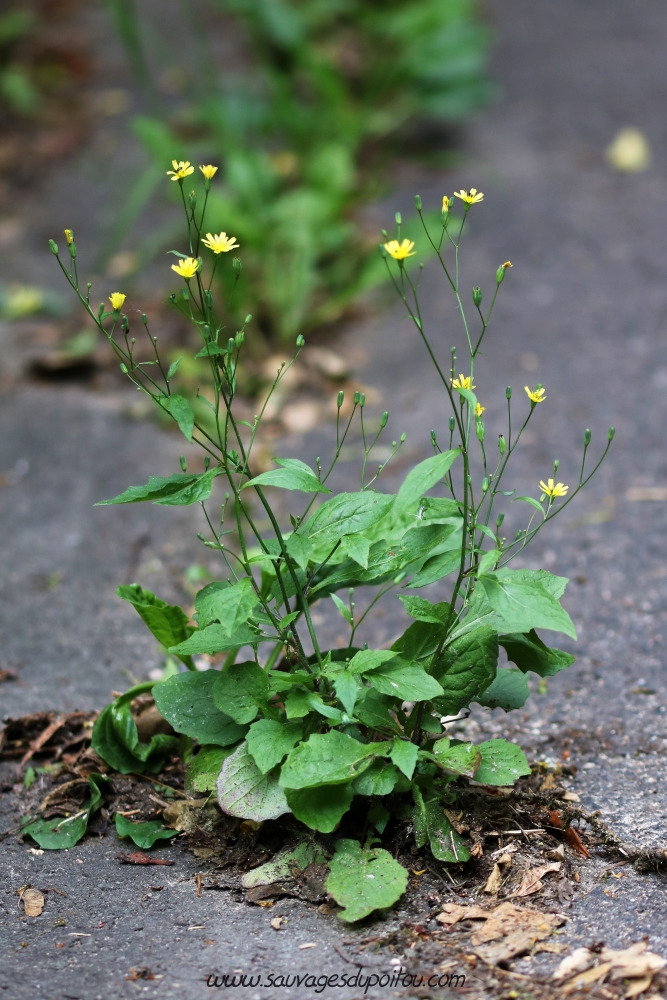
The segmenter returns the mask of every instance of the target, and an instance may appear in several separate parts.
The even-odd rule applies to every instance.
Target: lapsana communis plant
[[[474,703],[509,710],[525,704],[529,671],[544,679],[572,664],[573,655],[544,645],[536,630],[549,629],[577,638],[572,621],[559,602],[568,581],[543,570],[513,569],[509,564],[584,487],[608,452],[614,431],[592,469],[586,469],[591,433],[586,430],[579,476],[573,487],[557,480],[558,461],[531,498],[505,488],[510,460],[528,423],[548,400],[545,386],[526,387],[518,400],[505,388],[506,421],[495,448],[488,445],[484,416],[488,408],[475,396],[475,367],[510,260],[498,266],[486,311],[481,286],[473,288],[470,318],[459,285],[459,253],[467,216],[484,198],[475,188],[454,193],[464,211],[454,214],[455,198],[443,197],[438,231],[429,230],[416,199],[425,234],[457,306],[466,349],[463,357],[429,332],[420,307],[415,242],[401,238],[399,214],[395,238],[386,234],[380,249],[396,289],[429,354],[451,412],[445,426],[430,432],[433,455],[412,468],[395,494],[381,491],[382,471],[406,438],[393,442],[386,462],[372,468],[373,450],[389,421],[385,412],[371,433],[364,393],[355,393],[349,414],[343,418],[344,392],[338,392],[335,446],[330,461],[313,468],[294,458],[275,458],[275,468],[256,474],[254,452],[266,404],[305,344],[299,335],[292,360],[281,365],[262,409],[251,423],[238,418],[236,371],[252,317],[232,332],[210,289],[217,265],[241,271],[235,236],[205,232],[206,199],[216,168],[200,166],[206,189],[201,211],[195,190],[186,196],[183,182],[196,172],[190,163],[174,161],[170,176],[180,187],[188,232],[171,268],[184,282],[170,302],[196,326],[202,345],[195,358],[208,369],[213,387],[209,421],[199,422],[188,400],[178,392],[178,362],[166,367],[144,313],[140,321],[154,360],[137,362],[124,293],[114,291],[96,312],[78,282],[76,243],[68,230],[68,261],[50,246],[86,312],[109,342],[128,378],[174,419],[187,440],[201,446],[204,461],[198,469],[165,470],[103,504],[147,502],[176,506],[200,504],[203,518],[202,544],[220,554],[228,568],[225,578],[203,587],[196,595],[194,619],[135,584],[119,588],[171,656],[164,680],[134,686],[100,714],[93,732],[93,747],[110,766],[122,772],[158,772],[167,756],[188,745],[190,790],[215,793],[223,813],[259,823],[291,814],[312,832],[330,833],[338,828],[367,840],[341,839],[332,859],[328,887],[351,920],[396,901],[406,884],[406,871],[374,842],[395,824],[411,820],[418,848],[428,844],[439,861],[461,864],[469,858],[469,844],[452,826],[445,811],[468,781],[507,786],[530,771],[521,747],[496,738],[477,745],[449,737],[447,727]],[[369,648],[368,612],[388,592],[395,591],[413,622],[389,649]],[[346,440],[357,425],[364,446],[357,491],[333,494],[328,483]],[[140,742],[131,712],[132,699],[148,690],[176,734]],[[332,599],[348,637],[341,647],[325,648],[311,611],[315,602]],[[501,534],[507,501],[529,506],[527,523],[510,541]],[[449,599],[435,602],[427,598],[429,585],[450,583]],[[382,879],[371,889],[360,875],[372,862]],[[354,597],[360,586],[372,591],[363,613]],[[212,669],[196,671],[195,657],[212,657]],[[515,666],[498,668],[500,646]],[[272,529],[260,531],[257,509]]]

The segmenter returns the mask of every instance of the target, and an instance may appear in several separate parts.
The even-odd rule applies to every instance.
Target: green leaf
[[[302,872],[312,863],[319,864],[326,863],[326,858],[318,844],[313,841],[304,840],[294,848],[281,851],[268,862],[245,873],[241,879],[242,886],[247,889],[262,885],[269,885],[283,879],[292,879],[295,871]]]
[[[177,835],[178,831],[165,828],[160,821],[132,822],[119,813],[115,813],[115,820],[116,833],[120,837],[130,837],[137,846],[144,850],[152,848],[157,840],[169,839]]]
[[[390,755],[392,762],[402,771],[406,778],[411,779],[418,759],[419,749],[417,745],[405,739],[395,738]]]
[[[348,668],[351,673],[363,673],[372,670],[389,661],[395,658],[396,654],[389,650],[361,650],[354,655],[349,663]]]
[[[441,804],[435,800],[424,803],[419,788],[415,787],[413,791],[415,798],[415,808],[413,816],[416,843],[419,848],[428,840],[433,856],[439,860],[452,863],[464,862],[468,860],[470,856],[466,844],[456,832],[445,815]]]
[[[439,482],[443,479],[460,452],[459,448],[433,456],[418,464],[408,475],[401,486],[394,502],[392,514],[394,518],[406,510]]]
[[[207,793],[215,790],[218,776],[224,759],[232,754],[236,747],[222,747],[214,745],[203,745],[194,757],[186,770],[185,783],[186,790],[191,794],[196,793]]]
[[[395,711],[396,705],[395,700],[372,689],[355,708],[355,716],[361,723],[381,732],[401,733],[400,727],[389,711]]]
[[[194,357],[198,359],[209,357],[224,355],[227,353],[226,349],[213,341],[211,341],[203,346]]]
[[[381,759],[375,759],[369,768],[353,781],[354,794],[369,796],[382,796],[390,794],[394,789],[400,777],[397,768]]]
[[[178,369],[183,358],[181,355],[178,359],[171,363],[167,373],[167,381],[171,380],[176,373]]]
[[[353,625],[353,620],[351,612],[345,602],[335,594],[330,594],[331,598],[342,616],[352,627]]]
[[[193,655],[212,654],[241,647],[245,645],[257,645],[260,640],[258,632],[246,624],[241,625],[231,636],[227,631],[225,626],[214,623],[205,628],[196,630],[187,640],[174,647],[170,647],[169,652],[179,655],[186,654]]]
[[[240,725],[252,722],[260,709],[266,706],[268,698],[268,677],[259,665],[252,661],[232,664],[226,671],[218,672],[213,687],[213,700],[218,710],[222,711]]]
[[[478,748],[482,755],[482,763],[474,775],[475,781],[489,785],[508,786],[513,784],[520,777],[531,773],[526,757],[519,746],[500,739],[495,739],[479,744]]]
[[[167,649],[187,640],[194,630],[188,623],[188,617],[179,606],[171,606],[137,584],[119,586],[116,592],[120,598],[131,603],[156,639]],[[191,669],[195,667],[188,655],[179,658]]]
[[[519,670],[512,668],[498,669],[495,679],[477,700],[482,705],[491,709],[502,708],[507,712],[523,707],[529,696],[530,692],[525,674]]]
[[[450,773],[472,778],[482,762],[481,751],[471,743],[460,743],[450,746],[448,738],[437,741],[433,751],[433,755],[439,766]]]
[[[410,588],[420,588],[434,583],[447,576],[459,568],[461,559],[460,549],[447,551],[432,557],[425,562],[420,570],[410,581],[406,586]]]
[[[421,597],[400,595],[399,597],[410,617],[420,621],[447,626],[452,616],[452,610],[450,605],[446,602],[435,604]]]
[[[575,662],[575,657],[567,652],[547,647],[533,630],[527,633],[512,633],[499,636],[499,642],[505,649],[509,660],[513,662],[524,672],[532,671],[543,677],[553,676],[561,670],[568,667]]]
[[[436,665],[435,674],[443,689],[444,695],[436,702],[436,707],[445,715],[456,715],[473,700],[483,693],[495,677],[498,657],[498,634],[488,626],[482,626],[456,640],[446,647]]]
[[[470,389],[462,388],[455,388],[454,391],[458,393],[461,397],[465,399],[473,412],[476,410],[478,403],[477,397]]]
[[[326,785],[342,784],[351,781],[370,763],[373,756],[385,755],[389,749],[389,744],[383,743],[363,744],[349,736],[336,730],[330,730],[327,734],[312,734],[309,739],[295,747],[291,752],[281,770],[280,785],[286,788],[300,789]]]
[[[440,498],[424,497],[420,503],[422,519],[426,521],[433,520],[437,518],[444,518],[461,517],[461,511],[462,507],[460,502],[447,498]]]
[[[282,761],[300,739],[302,735],[302,728],[301,723],[282,723],[278,721],[265,718],[252,723],[247,735],[248,750],[261,773],[266,774]]]
[[[288,692],[287,696],[284,700],[287,720],[304,718],[313,710],[311,702],[314,692],[300,688],[296,688]]]
[[[494,573],[484,575],[479,577],[491,607],[502,619],[504,632],[527,632],[535,628],[544,628],[563,632],[576,640],[576,631],[570,617],[560,605],[557,594],[562,578],[555,577],[545,571],[513,570],[504,568]]]
[[[434,654],[441,642],[445,639],[446,631],[443,626],[419,621],[415,621],[391,647],[392,651],[399,653],[407,660],[414,661],[420,661],[428,658]]]
[[[180,429],[188,441],[192,443],[192,438],[194,427],[194,413],[188,400],[181,396],[173,393],[172,395],[159,397],[158,402],[176,421]]]
[[[223,763],[217,783],[217,792],[218,802],[223,812],[229,815],[258,822],[276,818],[290,811],[283,788],[279,786],[276,772],[263,774],[257,766],[245,741]]]
[[[130,487],[122,494],[112,499],[98,502],[95,506],[151,501],[157,504],[181,506],[185,506],[208,499],[211,492],[213,479],[223,471],[222,466],[216,466],[201,474],[176,474],[166,478],[151,476],[146,486]]]
[[[290,556],[302,570],[306,570],[312,551],[312,545],[310,539],[304,535],[294,532],[286,540],[286,545],[287,551]]]
[[[216,681],[220,675],[218,671],[210,671],[184,673],[176,675],[156,685],[152,690],[156,705],[161,715],[179,732],[198,740],[201,745],[212,744],[224,747],[237,742],[245,736],[246,729],[236,723],[227,715],[217,709],[214,702],[213,692]]]
[[[397,698],[401,700],[419,701],[437,698],[443,694],[443,689],[436,679],[428,674],[421,665],[402,660],[397,655],[392,661],[372,671],[365,674],[365,678],[377,691]]]
[[[511,502],[520,501],[526,502],[535,508],[542,516],[544,519],[545,513],[544,509],[542,506],[537,500],[531,497],[525,496],[521,496],[513,498]]]
[[[351,784],[341,784],[295,790],[287,789],[285,793],[287,802],[295,817],[311,829],[324,833],[330,833],[336,828],[343,816],[348,810],[355,793]]]
[[[335,542],[344,536],[353,535],[362,531],[382,519],[392,506],[395,497],[368,490],[358,493],[343,493],[322,504],[306,523],[306,530],[310,538],[314,541],[326,540]],[[351,557],[355,558],[351,552]]]
[[[240,626],[246,622],[258,604],[258,600],[249,577],[245,577],[233,585],[226,582],[213,582],[198,592],[195,598],[195,606],[199,630],[214,622],[223,625],[229,635],[233,634]]]
[[[500,550],[495,548],[488,551],[484,552],[478,566],[478,575],[482,575],[494,570],[502,554]]]
[[[341,548],[341,553],[346,555],[355,561],[364,569],[368,569],[369,554],[370,548],[370,541],[362,534],[348,535],[343,538]]]
[[[298,618],[301,612],[297,611],[284,616],[278,623],[278,629],[283,630],[287,628],[290,624]]]
[[[379,848],[363,848],[356,840],[338,840],[326,884],[326,889],[344,910],[340,915],[341,919],[350,923],[363,919],[375,910],[391,907],[406,890],[409,873],[386,850]]]
[[[80,810],[69,817],[60,817],[56,816],[49,819],[37,819],[21,830],[22,836],[29,836],[38,843],[40,848],[48,850],[68,849],[74,846],[85,834],[90,816],[100,807],[102,795],[100,785],[106,784],[108,778],[98,773],[89,774],[90,799]]]
[[[411,528],[403,535],[397,555],[398,562],[394,567],[396,571],[410,565],[418,560],[423,560],[430,556],[437,554],[438,549],[445,544],[455,531],[453,524],[425,523]],[[460,543],[456,546],[460,555]]]
[[[353,716],[356,703],[361,693],[365,690],[362,686],[357,675],[352,673],[348,670],[342,670],[333,676],[333,683],[337,698],[345,708],[345,712],[351,717]]]
[[[251,486],[268,485],[290,490],[297,490],[309,493],[332,493],[329,489],[322,484],[311,468],[298,460],[290,459],[274,459],[281,467],[277,469],[266,471],[243,485],[242,490]]]
[[[155,685],[152,681],[133,687],[117,698],[101,712],[94,724],[91,739],[92,747],[107,764],[121,773],[143,773],[147,771],[157,773],[161,768],[167,755],[177,749],[178,741],[177,737],[161,734],[154,735],[147,745],[139,740],[137,728],[131,712],[131,703],[137,695],[149,692]]]

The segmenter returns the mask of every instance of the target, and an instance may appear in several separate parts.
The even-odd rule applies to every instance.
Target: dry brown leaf
[[[582,947],[577,949],[570,955],[563,959],[551,977],[555,980],[560,980],[569,978],[573,974],[584,971],[591,967],[595,960],[595,954],[585,947]]]
[[[559,861],[536,867],[525,872],[518,890],[511,894],[511,898],[518,898],[527,896],[538,892],[544,888],[544,884],[541,880],[544,875],[553,871],[559,871],[563,863]]]
[[[511,865],[512,861],[512,854],[505,852],[498,860],[498,865]]]
[[[499,863],[496,863],[491,872],[484,887],[484,892],[490,894],[497,894],[501,887],[503,878]]]
[[[616,951],[605,948],[601,954],[601,960],[611,962],[613,970],[609,980],[615,980],[621,978],[643,978],[647,976],[651,976],[661,970],[666,965],[667,961],[656,954],[647,951],[647,942],[638,942],[626,949]]]
[[[652,979],[651,974],[641,979],[637,979],[630,983],[627,988],[625,994],[626,999],[637,996],[650,987]]]
[[[568,827],[565,831],[565,837],[570,847],[571,847],[583,856],[589,859],[590,855],[575,827]]]
[[[490,910],[485,910],[478,906],[467,906],[450,903],[444,904],[442,912],[435,918],[437,922],[450,926],[456,924],[459,920],[482,919],[487,919],[492,911]]]
[[[611,968],[611,963],[607,962],[602,963],[578,974],[577,973],[564,989],[566,993],[579,989],[579,988],[604,979]]]
[[[533,941],[542,940],[549,936],[555,928],[564,922],[564,918],[556,914],[545,913],[534,909],[516,907],[512,903],[506,902],[501,904],[491,911],[487,911],[488,918],[485,924],[476,930],[471,939],[472,945],[478,945],[500,939],[518,930],[526,931],[533,936]]]
[[[282,916],[276,916],[270,920],[270,926],[276,931],[280,930],[282,924],[284,919]]]
[[[558,787],[558,780],[554,772],[549,772],[546,777],[540,788],[540,792],[552,791]]]
[[[36,917],[41,915],[45,904],[45,896],[39,891],[32,888],[27,888],[21,895],[21,899],[24,907],[25,915],[31,917]]]
[[[182,832],[193,832],[199,826],[204,829],[205,822],[202,815],[203,807],[207,805],[208,799],[184,799],[168,804],[164,810],[163,817],[165,825]]]
[[[508,960],[531,950],[535,942],[534,934],[524,930],[515,930],[501,940],[475,948],[475,954],[489,965],[497,965]]]

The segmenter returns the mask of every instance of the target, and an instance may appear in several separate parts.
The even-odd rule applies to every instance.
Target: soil
[[[667,38],[667,13],[649,0],[634,0],[631,19],[624,0],[550,1],[507,0],[486,7],[498,35],[492,68],[502,93],[470,130],[460,165],[445,173],[403,169],[395,198],[373,210],[385,225],[396,207],[407,215],[417,186],[425,204],[437,204],[444,192],[474,185],[486,194],[472,218],[463,282],[489,289],[498,263],[512,261],[476,380],[490,440],[501,428],[504,401],[486,386],[544,382],[548,399],[518,454],[514,482],[519,494],[533,492],[557,456],[564,483],[576,477],[584,427],[592,428],[594,454],[602,449],[610,423],[618,427],[611,456],[587,491],[532,549],[525,565],[542,566],[572,579],[564,601],[578,629],[577,661],[513,716],[476,709],[464,729],[469,737],[501,735],[521,742],[532,761],[577,767],[564,785],[627,845],[664,850],[667,814],[663,775],[667,740],[663,636],[667,637],[667,502],[634,500],[638,489],[667,486],[663,421],[667,375],[664,207],[667,203],[663,55]],[[1,399],[2,641],[0,669],[15,673],[0,684],[3,714],[99,709],[116,690],[160,667],[157,650],[133,612],[113,596],[117,584],[135,579],[170,599],[187,603],[203,574],[219,572],[194,537],[200,528],[192,509],[94,508],[94,502],[177,466],[181,442],[146,420],[128,391],[112,386],[67,383],[58,387],[24,381],[20,326],[4,325],[0,353],[7,384]],[[546,980],[561,958],[549,951],[515,959],[505,971],[470,960],[469,930],[444,936],[434,916],[448,900],[473,898],[463,872],[453,884],[430,871],[414,878],[400,909],[351,930],[316,902],[285,896],[270,907],[248,904],[233,887],[209,888],[216,862],[193,857],[181,840],[153,852],[175,863],[159,869],[121,863],[114,832],[61,853],[34,854],[12,834],[1,842],[4,875],[2,995],[19,998],[196,997],[207,995],[206,976],[228,972],[341,974],[360,960],[387,969],[394,958],[417,971],[451,961],[467,971],[466,996],[549,996]],[[638,870],[591,842],[589,860],[565,847],[572,893],[534,903],[568,918],[553,939],[571,948],[603,941],[619,949],[648,936],[650,950],[667,957],[667,906],[662,873]],[[372,406],[390,409],[390,435],[409,434],[400,461],[383,476],[386,491],[395,489],[409,464],[429,454],[428,430],[446,419],[434,374],[400,308],[349,326],[335,348],[351,362],[357,383],[375,389]],[[73,197],[83,164],[72,160],[67,175],[56,171],[31,205],[27,225],[84,226],[95,184]],[[423,282],[424,314],[444,362],[459,330],[436,268],[427,264]],[[642,128],[652,145],[652,167],[632,176],[612,172],[603,153],[621,126]],[[331,447],[330,424],[306,434],[293,433],[271,445],[311,461]],[[403,621],[394,600],[379,607],[367,640],[383,645],[399,634]],[[47,894],[42,917],[24,918],[16,891],[29,883]],[[256,1000],[315,996],[314,988],[245,988],[240,994]],[[2,795],[2,830],[13,829],[23,801],[19,790]],[[41,277],[50,266],[33,234],[22,246]],[[544,836],[525,834],[533,857],[552,848]],[[353,462],[341,464],[335,486],[353,486]],[[356,1000],[364,990],[327,988],[320,995]],[[321,611],[327,641],[336,642],[337,618]],[[421,988],[399,987],[397,996],[430,996]],[[63,203],[81,215],[60,221]],[[368,997],[387,997],[387,989],[371,986]],[[289,918],[277,931],[269,923],[278,914]],[[508,509],[508,536],[517,511]]]

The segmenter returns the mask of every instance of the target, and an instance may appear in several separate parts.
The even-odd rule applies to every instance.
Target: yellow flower
[[[451,383],[453,388],[458,389],[465,389],[470,390],[477,387],[471,384],[471,377],[461,374],[458,378],[451,379]]]
[[[405,239],[399,244],[397,240],[392,240],[384,244],[384,248],[388,255],[397,260],[403,260],[408,257],[414,255],[413,247],[415,242]]]
[[[216,254],[225,253],[240,246],[235,242],[236,237],[227,236],[226,232],[221,232],[220,234],[214,235],[207,233],[206,239],[202,239],[202,243],[210,249]]]
[[[447,214],[450,208],[448,196],[443,196],[442,203],[442,213]]]
[[[559,483],[554,484],[554,478],[549,478],[546,484],[542,481],[539,482],[540,487],[546,496],[554,498],[564,496],[568,493],[569,486],[559,482]]]
[[[197,273],[199,269],[200,263],[199,259],[193,258],[186,258],[181,260],[176,264],[172,265],[171,269],[187,280],[192,279]]]
[[[475,411],[475,416],[480,417],[485,411],[486,407],[482,406],[478,401]]]
[[[173,171],[167,171],[167,175],[170,176],[173,181],[181,180],[190,175],[194,172],[194,168],[189,161],[180,161],[172,160]]]
[[[511,262],[512,261],[506,261],[500,266],[504,269],[512,268],[513,266]]]
[[[538,387],[533,391],[526,385],[524,388],[526,392],[529,399],[535,404],[543,402],[546,398],[545,393],[546,390],[542,387]]]
[[[211,180],[218,171],[218,167],[211,165],[200,165],[199,168],[201,172],[206,180]]]
[[[67,244],[70,245],[74,242],[74,238],[73,231],[69,229],[64,229],[64,233],[66,237]]]
[[[478,203],[482,201],[484,197],[483,192],[478,192],[476,188],[472,188],[468,191],[462,189],[458,192],[454,192],[454,196],[462,200],[465,204],[470,205]]]
[[[113,292],[109,298],[111,304],[114,311],[120,310],[126,298],[125,294],[118,292]]]

